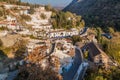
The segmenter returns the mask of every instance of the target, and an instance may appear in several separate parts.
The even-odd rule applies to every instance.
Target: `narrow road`
[[[75,54],[74,61],[72,67],[68,70],[70,71],[65,72],[62,74],[63,78],[63,80],[73,80],[74,77],[78,69],[80,64],[82,63],[82,59],[80,51],[76,48],[75,50]]]
[[[83,79],[87,69],[87,67],[83,67],[83,68],[79,76],[79,79],[77,80],[82,80]]]
[[[88,28],[86,26],[80,34],[81,35],[85,34],[87,32]]]

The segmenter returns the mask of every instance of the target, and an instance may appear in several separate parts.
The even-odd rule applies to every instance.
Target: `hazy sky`
[[[51,4],[53,6],[57,6],[62,7],[60,6],[64,7],[69,4],[72,0],[21,0],[21,1],[33,3],[40,4]]]

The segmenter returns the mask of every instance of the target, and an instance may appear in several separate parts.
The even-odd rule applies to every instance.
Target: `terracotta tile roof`
[[[8,24],[10,22],[8,21],[1,21],[0,24]]]
[[[68,38],[64,39],[69,43],[73,42],[72,41],[71,39],[66,39]]]

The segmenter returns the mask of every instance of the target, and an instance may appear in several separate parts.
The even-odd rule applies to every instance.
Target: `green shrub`
[[[21,15],[22,20],[29,21],[31,20],[31,17],[27,15],[23,15],[25,14]]]
[[[3,43],[1,39],[0,40],[0,47],[3,46]]]
[[[40,16],[42,19],[46,19],[48,17],[43,13],[42,12]]]

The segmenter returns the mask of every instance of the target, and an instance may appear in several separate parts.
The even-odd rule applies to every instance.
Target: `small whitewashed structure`
[[[35,40],[33,39],[32,41],[31,39],[27,45],[27,49],[28,53],[32,52],[35,48],[42,46],[46,45],[45,44],[42,42],[40,43],[42,43],[44,44],[39,44],[40,42],[39,40]]]
[[[28,35],[32,35],[32,31],[31,33],[28,29],[25,29],[25,30],[17,32],[18,34],[26,36]]]
[[[34,37],[38,38],[42,38],[46,37],[46,32],[44,31],[34,31],[33,34]]]
[[[20,26],[18,25],[16,17],[13,17],[8,15],[6,21],[7,19],[8,24],[7,22],[8,25],[7,26],[8,29],[16,30],[19,30],[20,28]]]
[[[40,8],[35,8],[35,11],[38,12],[45,11],[45,7],[43,6],[38,7]]]
[[[28,13],[29,11],[25,9],[21,10],[20,11],[20,15],[28,15]]]
[[[8,31],[4,30],[6,31],[1,31],[0,33],[0,37],[3,37],[7,35],[8,33]]]
[[[92,41],[96,43],[97,43],[97,39],[96,38],[95,39],[96,35],[92,33],[88,35],[87,36],[87,40],[88,38],[89,42],[93,42]]]
[[[7,21],[0,21],[0,28],[5,27],[7,27],[8,23]]]
[[[42,25],[36,25],[32,26],[33,29],[38,30],[46,30],[44,31],[52,29],[52,25],[50,24],[44,24]]]
[[[35,47],[35,43],[30,42],[27,46],[27,49],[28,53],[32,52],[33,51]]]
[[[7,9],[15,8],[18,9],[30,9],[30,7],[28,6],[21,6],[9,4],[4,4],[4,7]]]

